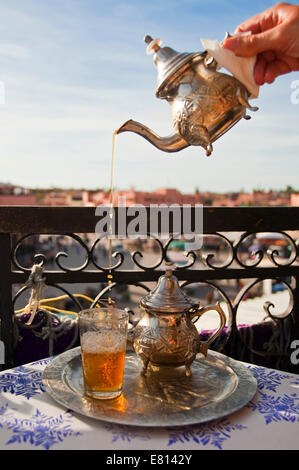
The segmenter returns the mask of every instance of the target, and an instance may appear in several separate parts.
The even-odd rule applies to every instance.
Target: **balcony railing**
[[[213,291],[212,298],[222,301],[228,317],[226,331],[214,344],[214,348],[235,358],[268,365],[279,369],[299,372],[294,349],[294,340],[299,339],[299,269],[297,243],[299,235],[299,208],[289,207],[269,208],[203,208],[203,223],[204,243],[201,249],[186,255],[186,262],[179,265],[175,274],[188,293],[198,293],[197,286],[206,286]],[[71,207],[4,207],[0,208],[0,316],[1,322],[0,338],[5,347],[4,368],[12,367],[16,362],[16,350],[29,326],[20,323],[15,312],[22,295],[27,291],[31,265],[24,262],[22,246],[31,238],[46,234],[55,237],[61,234],[79,246],[84,259],[80,266],[67,266],[67,254],[51,253],[55,267],[51,269],[44,265],[45,284],[60,291],[69,297],[73,310],[80,311],[84,306],[81,299],[73,295],[72,285],[94,285],[96,290],[92,305],[96,304],[102,297],[107,296],[107,280],[108,266],[100,261],[95,254],[102,240],[94,240],[91,245],[86,242],[83,234],[94,234],[96,224],[99,220],[95,213],[95,208]],[[163,263],[172,257],[172,239],[165,241],[154,239],[154,264],[146,265],[141,253],[131,253],[129,266],[122,253],[116,254],[112,269],[113,281],[110,287],[112,292],[121,286],[135,286],[147,292],[163,272]],[[255,324],[243,318],[241,327],[238,317],[241,305],[253,290],[256,296],[260,295],[267,278],[283,289],[288,298],[288,305],[278,312],[274,302],[264,299],[260,321]],[[277,234],[281,246],[277,245],[273,235],[273,246],[255,244],[261,233]],[[116,234],[118,230],[118,220],[116,211]],[[42,256],[36,259],[45,262],[46,258]],[[209,295],[203,300],[209,303]],[[76,343],[70,340],[68,347]],[[194,208],[191,215],[194,221]],[[22,354],[25,362],[26,354]]]

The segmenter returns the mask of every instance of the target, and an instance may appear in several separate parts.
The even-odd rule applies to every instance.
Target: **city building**
[[[221,207],[260,206],[299,206],[299,194],[287,190],[283,191],[269,191],[255,190],[251,193],[241,191],[224,193],[203,192],[201,193],[197,188],[194,193],[185,194],[174,188],[159,188],[150,192],[136,190],[132,187],[131,189],[114,191],[112,202],[114,206],[129,206],[140,205],[147,206],[157,204],[176,205],[190,205],[201,204],[205,206]],[[69,189],[47,189],[35,190],[13,185],[6,183],[0,183],[0,205],[35,205],[58,206],[73,206],[96,207],[102,205],[110,206],[110,192],[103,190]]]
[[[21,187],[21,186],[12,185],[8,183],[0,183],[0,205],[38,205],[38,202],[35,196],[30,189]]]

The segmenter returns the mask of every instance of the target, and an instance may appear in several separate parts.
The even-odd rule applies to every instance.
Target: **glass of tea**
[[[127,337],[128,321],[128,313],[123,310],[112,307],[85,309],[79,313],[79,323],[82,363],[85,392],[90,396],[97,399],[110,399],[118,397],[122,392]]]

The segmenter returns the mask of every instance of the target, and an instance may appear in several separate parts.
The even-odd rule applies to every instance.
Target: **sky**
[[[109,187],[113,131],[130,118],[146,125],[163,137],[172,132],[171,109],[167,102],[155,97],[157,77],[152,55],[146,55],[145,35],[162,38],[165,44],[178,51],[196,52],[202,50],[201,38],[222,40],[226,31],[232,32],[244,20],[271,6],[274,2],[250,0],[151,0],[111,1],[95,0],[0,0],[0,95],[4,91],[0,106],[0,181],[35,188],[52,187],[96,189]],[[116,149],[115,188],[151,191],[160,187],[176,188],[185,193],[192,193],[195,189],[218,192],[260,189],[279,189],[290,185],[299,189],[299,104],[291,103],[292,85],[299,77],[299,71],[279,78],[273,84],[261,86],[259,98],[250,102],[260,108],[249,121],[242,120],[215,143],[212,156],[207,158],[202,147],[191,147],[172,154],[161,152],[138,135],[127,132],[118,136]]]

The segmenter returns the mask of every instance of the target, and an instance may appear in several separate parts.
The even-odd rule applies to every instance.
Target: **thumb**
[[[248,57],[257,55],[259,53],[269,50],[275,50],[275,34],[273,33],[273,29],[271,29],[258,34],[254,34],[241,36],[237,36],[225,39],[222,46],[223,48],[228,49],[234,52],[238,56]]]

